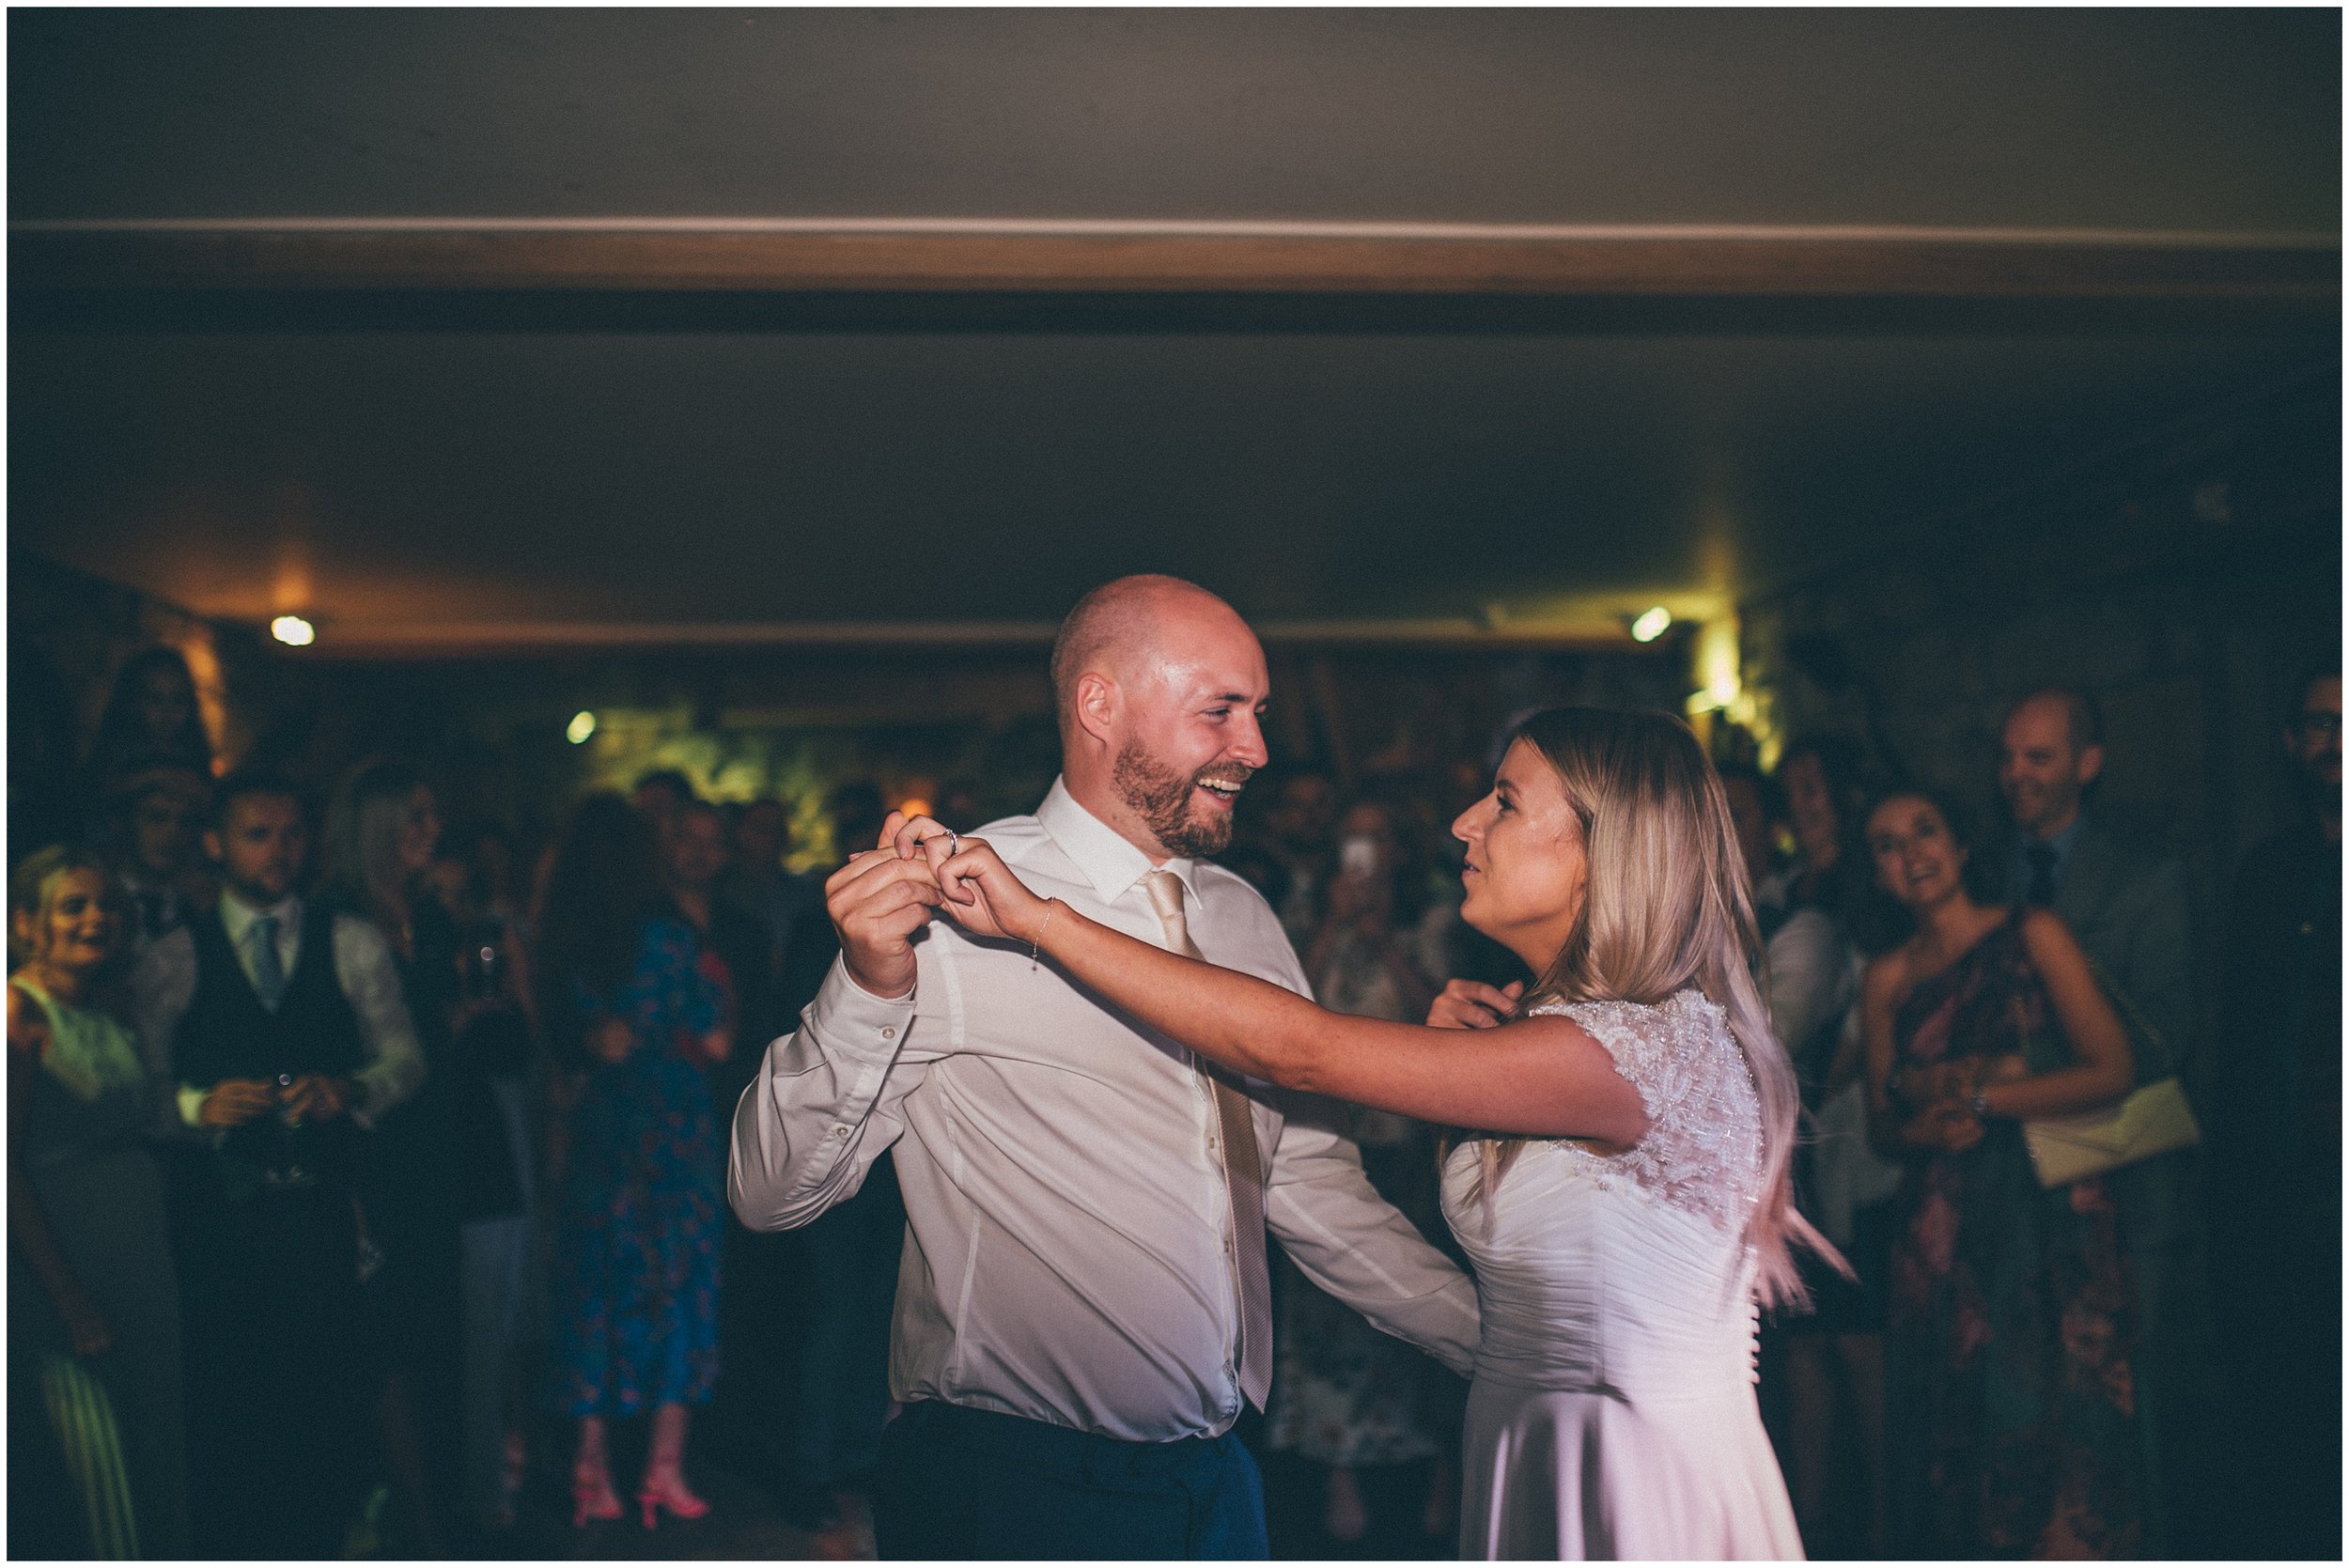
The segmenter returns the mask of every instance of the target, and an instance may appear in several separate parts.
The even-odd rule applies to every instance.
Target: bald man
[[[1102,1005],[1022,948],[973,938],[931,915],[941,897],[926,862],[879,849],[857,857],[826,888],[843,954],[795,1033],[774,1043],[736,1111],[729,1195],[746,1226],[770,1231],[800,1226],[855,1191],[875,1159],[893,1147],[909,1219],[893,1328],[892,1389],[906,1407],[885,1435],[874,1523],[886,1558],[1221,1558],[1267,1556],[1260,1478],[1231,1429],[1246,1403],[1261,1407],[1271,1365],[1264,1246],[1268,1228],[1315,1284],[1465,1374],[1478,1340],[1474,1287],[1368,1186],[1354,1147],[1328,1128],[1287,1118],[1258,1087],[1211,1076],[1183,1049]],[[1051,658],[1065,769],[1034,814],[988,824],[984,835],[1030,885],[1120,930],[1307,993],[1303,972],[1272,911],[1247,882],[1205,859],[1228,844],[1236,798],[1267,758],[1259,721],[1269,685],[1261,647],[1242,619],[1218,598],[1175,578],[1136,576],[1096,589],[1068,614]]]

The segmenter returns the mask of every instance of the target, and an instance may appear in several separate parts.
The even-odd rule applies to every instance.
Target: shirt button
[[[882,1039],[894,1039],[897,1033],[894,1026],[884,1026],[880,1032]]]
[[[831,1136],[834,1138],[846,1138],[851,1129],[847,1126],[842,1125],[833,1126],[831,1130]]]

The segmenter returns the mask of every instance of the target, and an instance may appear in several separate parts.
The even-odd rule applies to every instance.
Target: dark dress
[[[2101,1177],[2043,1190],[2032,1169],[2018,1122],[1989,1118],[1983,1141],[1963,1154],[1932,1154],[1912,1170],[1898,1203],[1886,1354],[1887,1422],[1893,1556],[1906,1558],[2130,1557],[2140,1555],[2146,1474],[2132,1378],[2137,1324],[2116,1208]],[[2063,1065],[2063,1048],[2015,918],[2010,916],[1944,972],[1921,983],[1894,1015],[1894,1069],[1975,1056],[2023,1055],[2033,1073]]]
[[[621,995],[599,1003],[579,986],[578,1004],[589,1017],[616,1016],[630,1022],[640,1043],[622,1062],[594,1066],[572,1114],[569,1164],[561,1199],[551,1330],[554,1406],[566,1416],[623,1416],[663,1404],[699,1404],[708,1398],[718,1370],[718,1303],[724,1162],[699,1041],[727,1017],[723,974],[705,960],[691,927],[674,917],[646,921],[633,970]]]
[[[41,1363],[60,1360],[77,1365],[101,1386],[113,1410],[130,1497],[129,1529],[115,1522],[80,1548],[116,1556],[134,1545],[136,1555],[178,1559],[189,1551],[182,1425],[182,1376],[179,1287],[167,1234],[161,1171],[145,1139],[152,1125],[148,1083],[129,1032],[100,1013],[57,1002],[21,978],[12,982],[42,1008],[52,1040],[34,1079],[18,1157],[74,1279],[96,1303],[112,1331],[113,1345],[98,1357],[76,1360],[63,1324],[22,1261],[10,1257],[10,1374],[50,1380]],[[35,1498],[21,1496],[10,1500],[38,1508]]]

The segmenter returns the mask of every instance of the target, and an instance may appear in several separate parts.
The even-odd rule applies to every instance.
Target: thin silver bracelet
[[[1056,898],[1047,899],[1048,908],[1045,919],[1031,940],[1031,963],[1032,972],[1038,967],[1040,944],[1041,938],[1047,929],[1060,901]]]

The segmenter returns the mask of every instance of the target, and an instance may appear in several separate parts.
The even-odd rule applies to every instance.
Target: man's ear
[[[220,832],[213,829],[207,829],[202,835],[202,844],[205,854],[211,862],[218,863],[225,861],[224,846]]]
[[[2077,768],[2080,784],[2083,787],[2094,782],[2100,774],[2105,758],[2104,748],[2100,745],[2091,745],[2082,749],[2078,757]]]
[[[1099,673],[1088,673],[1080,677],[1075,695],[1074,708],[1079,726],[1089,736],[1105,746],[1110,744],[1122,709],[1122,694],[1113,681]]]

